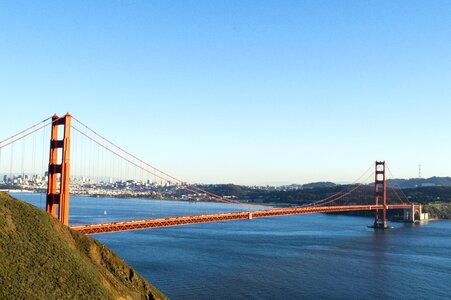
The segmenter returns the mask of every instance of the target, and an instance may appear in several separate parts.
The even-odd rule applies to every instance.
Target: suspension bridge
[[[422,206],[411,203],[400,188],[387,186],[387,170],[391,173],[385,161],[377,161],[361,176],[352,184],[346,185],[340,190],[329,194],[322,199],[314,199],[301,205],[290,207],[280,207],[257,205],[250,202],[242,202],[225,195],[214,193],[201,185],[191,184],[167,173],[143,160],[115,143],[70,114],[59,117],[55,115],[0,141],[0,172],[3,176],[0,186],[3,190],[11,191],[16,190],[40,193],[45,201],[45,210],[64,224],[84,234],[94,234],[196,224],[303,214],[357,211],[374,211],[374,228],[387,229],[387,210],[403,210],[404,216],[412,221],[419,218]],[[131,198],[144,199],[139,218],[131,216],[124,220],[110,220],[99,222],[98,209],[87,224],[73,224],[69,222],[71,195],[91,196],[89,201],[100,202],[103,197],[114,198],[121,202],[121,208],[126,211]],[[162,202],[172,203],[172,210],[162,211]],[[103,202],[106,214],[110,200]],[[206,211],[202,212],[201,206],[209,207]],[[195,211],[191,210],[194,202],[196,206]],[[142,219],[143,211],[148,212]]]

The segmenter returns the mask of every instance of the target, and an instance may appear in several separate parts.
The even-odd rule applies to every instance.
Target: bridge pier
[[[403,218],[404,222],[414,223],[418,221],[421,221],[428,218],[424,215],[428,215],[422,213],[422,205],[416,205],[412,204],[410,208],[406,209],[403,210]]]
[[[382,212],[382,219],[379,219],[379,210],[376,210],[375,215],[375,220],[373,226],[369,226],[372,228],[379,229],[388,229],[388,227],[386,217],[386,207]]]

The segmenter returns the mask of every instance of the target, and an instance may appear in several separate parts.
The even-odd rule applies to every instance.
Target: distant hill
[[[338,184],[336,184],[332,182],[313,182],[311,183],[304,184],[303,183],[302,188],[306,189],[323,188],[327,188],[334,187]]]
[[[422,178],[400,179],[387,179],[387,185],[390,187],[411,188],[424,187],[445,186],[451,186],[451,177],[431,177],[429,178]],[[310,183],[304,184],[300,187],[304,188],[322,188],[333,187],[337,185],[337,184],[330,182],[314,182]]]
[[[434,177],[427,178],[421,178],[399,179],[387,179],[387,185],[391,187],[410,188],[424,187],[443,186],[451,186],[451,177]],[[313,183],[308,183],[300,185],[292,184],[287,187],[297,187],[300,189],[309,189],[324,188],[333,187],[341,184],[330,182],[311,182]]]
[[[0,191],[0,299],[166,299],[166,297],[138,274],[119,257],[98,241],[74,231],[58,222],[47,213],[31,205],[13,198]]]
[[[413,188],[420,187],[443,186],[451,186],[451,177],[432,177],[428,178],[422,178],[400,179],[388,179],[387,181],[387,185],[390,186],[397,186],[401,188]]]

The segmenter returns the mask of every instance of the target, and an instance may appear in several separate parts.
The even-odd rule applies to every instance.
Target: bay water
[[[337,215],[313,214],[194,225],[104,234],[92,235],[115,252],[160,290],[173,299],[416,299],[420,298],[441,299],[451,299],[451,221],[443,220],[420,224],[390,223],[395,228],[388,230],[375,230],[365,227],[373,221],[369,218]],[[71,196],[71,224],[98,223],[131,219],[144,219],[154,217],[164,217],[168,211],[190,212],[199,214],[242,209],[229,204],[199,203],[180,203],[176,201],[161,201],[137,199],[93,198]],[[45,202],[41,194],[15,193],[14,196],[42,208]]]

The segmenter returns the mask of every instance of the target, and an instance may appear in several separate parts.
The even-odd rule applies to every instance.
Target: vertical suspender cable
[[[32,174],[34,183],[35,185],[37,182],[37,170],[35,169],[36,157],[36,144],[37,134],[36,134],[34,135],[33,136],[32,156],[31,173]],[[34,188],[32,192],[34,193]]]
[[[1,172],[2,168],[1,170],[2,160],[2,148],[0,148],[0,176],[3,174]],[[5,177],[0,178],[0,181],[5,181],[2,179]],[[2,183],[5,184],[5,182]]]
[[[13,164],[13,156],[14,148],[14,144],[11,144],[10,162],[10,177],[9,181],[10,179],[9,189],[11,192],[13,180],[13,170],[12,172]]]
[[[41,189],[40,205],[41,209],[44,209],[43,204],[43,198],[45,190],[45,134],[46,130],[44,130],[42,136],[42,150],[41,157],[42,155],[41,171],[42,181],[44,185]]]
[[[25,172],[24,168],[25,160],[25,139],[22,139],[22,151],[21,168],[21,176],[20,189],[21,193],[23,193],[23,189],[25,181]],[[23,198],[23,195],[22,196]]]

